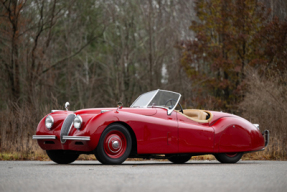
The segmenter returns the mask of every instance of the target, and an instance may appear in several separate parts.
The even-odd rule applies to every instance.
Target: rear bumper
[[[269,130],[266,130],[262,132],[263,138],[264,136],[265,144],[265,148],[269,143]]]

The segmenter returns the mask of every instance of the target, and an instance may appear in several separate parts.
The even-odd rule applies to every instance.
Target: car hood
[[[157,113],[157,109],[155,108],[124,108],[117,110],[120,112],[125,112],[137,114],[148,116],[151,116],[156,114]],[[105,112],[111,111],[115,111],[118,109],[116,108],[92,108],[88,109],[84,109],[76,111],[75,110],[75,114],[80,115],[92,114],[94,115],[99,114]]]

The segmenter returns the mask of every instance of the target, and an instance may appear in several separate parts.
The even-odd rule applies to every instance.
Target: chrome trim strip
[[[63,139],[68,140],[79,140],[90,141],[90,136],[63,136]]]
[[[34,135],[33,134],[32,139],[56,139],[56,136],[54,135]]]
[[[101,110],[101,113],[106,113],[104,112],[113,111],[111,110]]]
[[[65,111],[63,110],[51,110],[51,114],[52,113],[59,111]]]

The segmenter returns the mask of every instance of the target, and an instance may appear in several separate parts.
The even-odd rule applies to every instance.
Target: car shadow
[[[122,164],[118,165],[104,165],[97,161],[83,161],[79,160],[74,162],[73,163],[64,165],[65,166],[164,166],[168,165],[173,166],[182,166],[199,165],[197,166],[204,165],[215,165],[219,166],[234,165],[241,166],[239,165],[254,164],[260,164],[260,162],[254,161],[240,161],[234,164],[222,163],[221,163],[217,161],[190,161],[186,163],[182,164],[174,164],[170,162],[166,161],[168,162],[157,161],[159,162],[153,161],[147,161],[131,162],[127,161]],[[59,166],[63,166],[63,164],[50,163],[48,164],[45,165]]]

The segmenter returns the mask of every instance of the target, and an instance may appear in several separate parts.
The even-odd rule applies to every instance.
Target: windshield
[[[155,90],[143,94],[139,96],[131,106],[131,107],[136,108],[158,107],[163,107],[168,109],[170,113],[175,108],[178,103],[181,96],[179,93],[163,90]]]
[[[143,94],[139,96],[131,106],[132,107],[141,107],[139,108],[147,107],[150,102],[152,99],[156,94],[158,90],[154,90],[156,91],[151,91]]]

